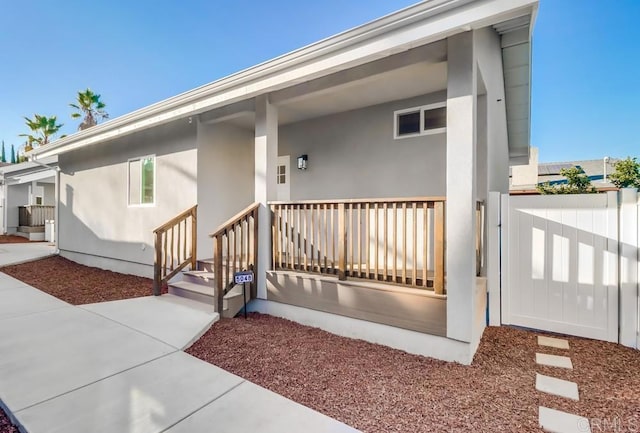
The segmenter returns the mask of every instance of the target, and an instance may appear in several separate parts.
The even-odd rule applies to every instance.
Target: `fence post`
[[[347,244],[346,221],[345,222],[346,214],[345,203],[338,203],[338,254],[339,258],[338,263],[338,276],[339,280],[346,280],[346,263],[347,259],[346,254],[347,248]]]
[[[637,347],[638,315],[638,238],[640,228],[638,218],[638,194],[636,188],[622,188],[619,192],[619,252],[618,262],[619,266],[619,299],[620,311],[619,324],[619,342],[627,347]],[[617,329],[616,324],[611,324],[610,328]],[[609,199],[615,199],[615,195],[610,195]]]
[[[161,245],[161,232],[156,232],[155,235],[154,245],[155,249],[154,267],[154,271],[153,292],[154,296],[160,296],[162,288],[161,285],[162,276],[161,275],[162,250]]]

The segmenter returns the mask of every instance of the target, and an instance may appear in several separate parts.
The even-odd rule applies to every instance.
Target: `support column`
[[[476,296],[475,253],[476,164],[477,68],[474,53],[472,31],[448,38],[447,126],[446,153],[446,278],[447,300],[447,337],[466,342],[472,342],[475,314],[474,307]]]
[[[276,199],[276,170],[278,154],[278,115],[277,108],[270,103],[267,95],[260,95],[255,102],[255,170],[254,174],[255,182],[255,201],[260,203],[259,211],[258,248],[258,263],[256,272],[257,292],[257,298],[266,299],[266,271],[271,269],[271,219],[267,202]]]

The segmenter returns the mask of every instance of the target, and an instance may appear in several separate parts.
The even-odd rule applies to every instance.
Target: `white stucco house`
[[[232,272],[246,268],[256,271],[250,308],[413,352],[466,363],[471,362],[485,325],[487,285],[497,284],[498,264],[495,241],[484,242],[487,222],[481,211],[490,191],[509,192],[509,165],[529,161],[531,36],[538,0],[428,0],[248,69],[69,136],[29,153],[33,161],[58,157],[58,245],[61,255],[82,263],[156,278],[158,287],[167,281],[184,292],[198,292],[190,281],[174,282],[180,271],[198,268],[200,273],[187,272],[183,278],[212,277],[214,293],[200,293],[205,302],[209,294],[223,303],[219,294],[233,289]]]
[[[18,235],[34,241],[40,241],[45,240],[45,221],[55,221],[56,198],[55,193],[56,189],[55,185],[57,165],[57,156],[15,164],[10,164],[0,167],[0,182],[2,186],[0,192],[2,209],[0,213],[0,220],[2,224],[2,233]]]

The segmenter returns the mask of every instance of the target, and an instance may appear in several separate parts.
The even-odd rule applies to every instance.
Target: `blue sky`
[[[69,107],[77,91],[89,87],[102,94],[112,118],[196,87],[414,3],[406,0],[324,0],[320,2],[304,2],[287,0],[259,1],[224,1],[114,0],[98,2],[33,0],[28,2],[3,1],[0,25],[0,139],[19,145],[22,141],[17,135],[26,131],[22,117],[36,113],[57,116],[65,124],[64,133],[71,133],[78,127]],[[640,156],[640,28],[635,21],[640,15],[640,0],[541,0],[534,36],[532,114],[532,144],[539,147],[542,161],[597,158],[605,156]]]

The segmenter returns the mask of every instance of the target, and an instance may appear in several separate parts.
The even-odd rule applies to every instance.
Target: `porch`
[[[24,206],[18,206],[18,225],[16,235],[21,236],[33,241],[39,241],[46,240],[47,236],[46,224],[55,221],[55,205],[26,205]],[[53,235],[49,233],[49,237],[51,240]],[[53,226],[48,226],[51,231]]]

